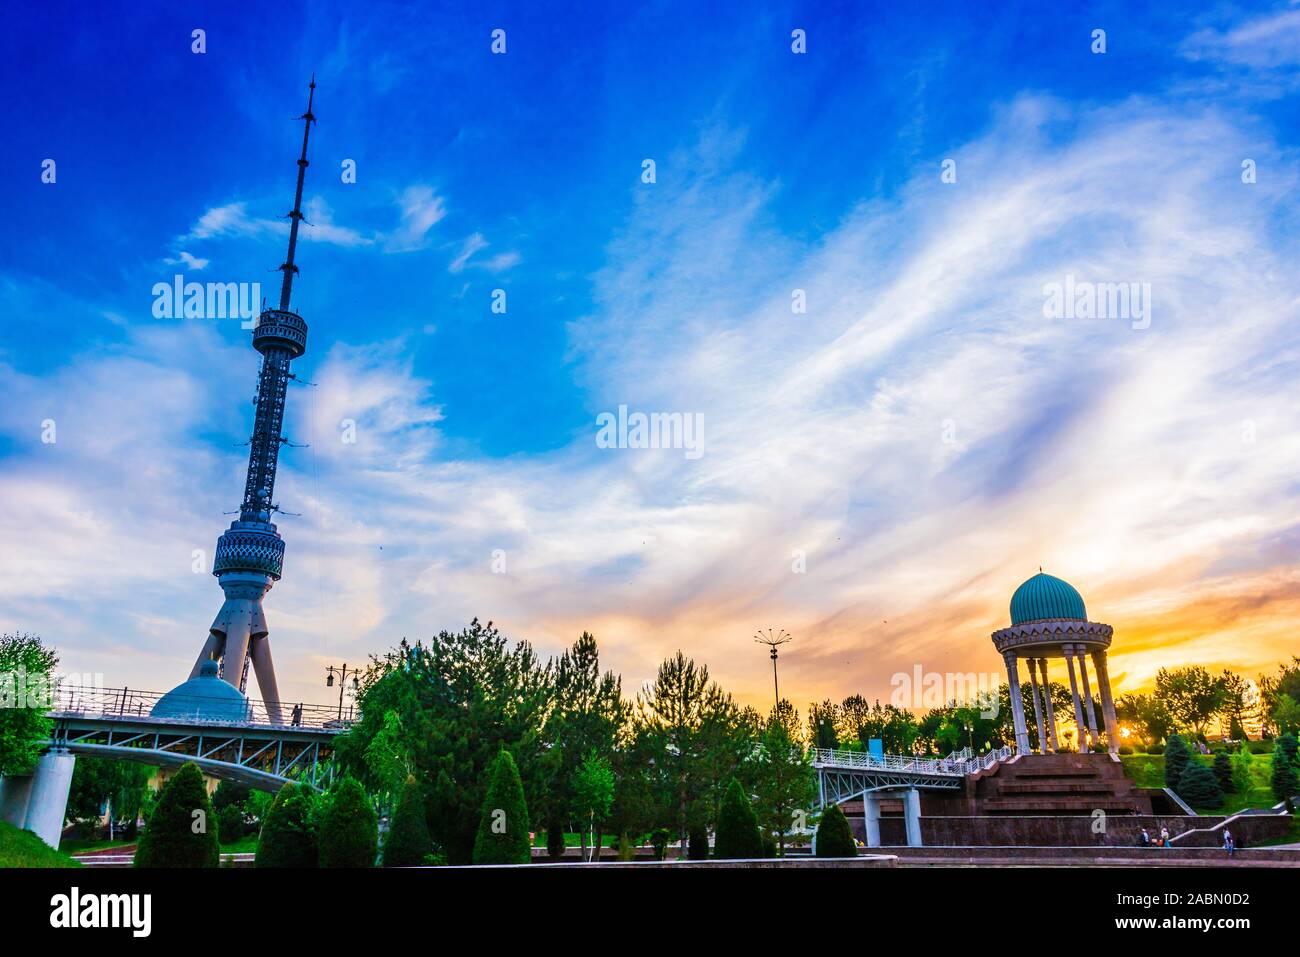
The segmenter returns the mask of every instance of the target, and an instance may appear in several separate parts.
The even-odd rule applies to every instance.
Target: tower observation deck
[[[268,709],[279,709],[279,698],[262,599],[282,573],[285,545],[270,517],[277,509],[273,496],[279,449],[285,442],[282,432],[290,363],[306,351],[307,324],[290,306],[299,226],[303,218],[301,207],[310,131],[315,118],[312,112],[315,84],[313,75],[307,110],[301,117],[304,129],[293,210],[289,211],[290,229],[286,260],[279,268],[283,274],[278,308],[264,309],[253,331],[252,344],[262,356],[244,495],[237,520],[218,538],[212,568],[226,597],[189,677],[197,677],[205,661],[218,661],[221,677],[244,693],[250,662]]]

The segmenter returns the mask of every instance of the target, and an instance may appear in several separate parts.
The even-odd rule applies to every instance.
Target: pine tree
[[[315,824],[317,795],[308,785],[288,782],[278,792],[262,824],[255,857],[255,866],[261,868],[314,868],[318,866],[318,850]]]
[[[748,797],[738,782],[733,777],[721,802],[715,834],[714,856],[719,859],[757,859],[763,857],[763,850],[756,817]]]
[[[473,855],[474,864],[522,864],[531,862],[531,848],[528,813],[523,789],[518,770],[509,751],[501,750],[493,765],[483,805]]]
[[[220,854],[216,816],[213,814],[203,776],[195,764],[187,762],[167,783],[139,841],[134,860],[135,867],[194,868],[219,866]]]
[[[1177,792],[1181,778],[1191,758],[1190,750],[1181,736],[1175,734],[1168,738],[1164,754],[1165,760],[1165,786]]]
[[[1271,784],[1274,797],[1278,802],[1287,802],[1290,809],[1290,800],[1300,788],[1297,782],[1297,771],[1280,739],[1274,751]]]
[[[1294,767],[1298,762],[1297,753],[1300,744],[1295,734],[1289,733],[1285,733],[1278,737],[1275,743],[1276,747],[1280,747],[1286,752],[1288,759]]]
[[[857,848],[849,823],[838,804],[832,804],[824,812],[818,824],[816,836],[816,856],[836,858],[857,856]]]
[[[1223,793],[1230,793],[1234,790],[1231,758],[1226,751],[1220,751],[1215,756],[1212,767],[1215,776]]]
[[[361,785],[352,777],[345,777],[326,794],[321,811],[318,833],[319,865],[326,868],[361,868],[374,866],[377,853],[377,821],[375,812]]]
[[[1253,783],[1251,768],[1253,761],[1253,755],[1244,742],[1231,757],[1232,771],[1232,792],[1245,795],[1252,789]]]
[[[1187,765],[1179,782],[1178,795],[1195,808],[1216,808],[1223,805],[1224,795],[1214,772],[1203,763],[1193,760]]]
[[[417,866],[424,864],[432,849],[422,790],[414,775],[408,775],[404,785],[384,842],[383,855],[383,867]]]

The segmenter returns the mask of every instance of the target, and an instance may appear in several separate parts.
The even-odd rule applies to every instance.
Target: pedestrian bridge
[[[200,700],[191,711],[173,693],[167,697],[172,714],[190,712],[190,716],[160,718],[150,716],[162,693],[61,684],[49,716],[55,721],[49,744],[53,753],[82,754],[125,759],[172,769],[192,761],[207,775],[273,792],[289,780],[298,781],[316,788],[327,787],[333,775],[334,739],[351,725],[353,716],[350,709],[248,700],[242,712],[228,715],[228,720],[201,719]]]
[[[979,756],[967,748],[943,758],[928,758],[906,755],[876,755],[859,751],[814,749],[812,763],[817,773],[820,807],[861,798],[864,806],[864,824],[868,847],[880,847],[879,823],[881,797],[894,797],[902,800],[908,845],[921,846],[920,809],[919,789],[946,790],[962,790],[967,776],[987,769],[1016,755],[1015,748],[1004,747]]]

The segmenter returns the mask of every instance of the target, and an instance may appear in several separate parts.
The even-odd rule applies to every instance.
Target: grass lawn
[[[231,842],[221,842],[220,847],[220,853],[252,853],[256,852],[258,840],[258,836],[254,834],[239,838]]]
[[[1271,791],[1272,754],[1254,755],[1251,766],[1251,788],[1245,793],[1226,793],[1223,806],[1218,808],[1194,808],[1199,814],[1228,815],[1249,808],[1270,808],[1277,803]],[[1134,754],[1120,756],[1126,775],[1141,787],[1164,787],[1165,755]],[[1209,766],[1213,763],[1213,755],[1193,755],[1192,759]]]
[[[0,868],[47,868],[80,867],[80,864],[67,855],[51,848],[32,833],[20,830],[6,823],[0,822]]]
[[[60,851],[70,854],[75,854],[93,851],[99,851],[119,847],[128,846],[136,844],[138,839],[118,839],[111,841],[103,839],[65,838],[61,843]]]

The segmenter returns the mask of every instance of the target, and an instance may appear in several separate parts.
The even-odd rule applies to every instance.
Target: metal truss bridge
[[[191,718],[153,718],[149,713],[163,694],[130,690],[61,685],[49,715],[55,721],[49,747],[69,753],[124,759],[173,769],[192,761],[207,775],[273,792],[289,780],[304,783],[318,789],[327,787],[334,776],[334,739],[353,723],[351,710],[312,705],[269,707],[262,701],[249,701],[246,711],[231,721],[214,721]],[[291,714],[285,721],[278,718],[282,711]]]
[[[813,765],[818,775],[820,806],[843,803],[872,791],[917,788],[959,790],[963,788],[967,776],[988,768],[1016,754],[1013,748],[1006,747],[976,756],[969,748],[956,752],[945,758],[923,758],[912,756],[887,755],[879,756],[857,751],[814,749]]]

